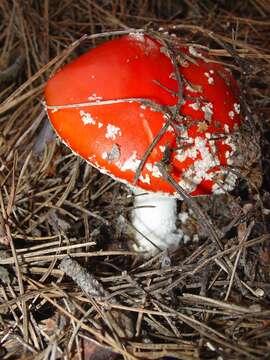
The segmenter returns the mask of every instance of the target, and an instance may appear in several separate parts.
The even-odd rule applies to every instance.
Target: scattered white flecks
[[[205,115],[205,120],[210,122],[212,120],[213,110],[213,104],[209,102],[210,103],[207,103],[201,108]]]
[[[190,107],[194,110],[196,111],[200,109],[200,104],[197,102],[193,103],[192,103],[188,105]]]
[[[102,155],[102,159],[106,160],[110,163],[118,161],[121,155],[120,149],[119,145],[115,144],[114,143],[110,151],[108,152],[103,152]]]
[[[98,123],[98,128],[102,128],[103,127],[103,123],[99,122]]]
[[[230,132],[230,129],[228,124],[225,124],[224,126],[224,130],[226,134]]]
[[[231,150],[233,153],[236,152],[237,148],[236,144],[234,140],[233,136],[227,136],[224,141],[225,144],[230,146],[231,148]]]
[[[106,138],[109,139],[115,140],[117,136],[121,136],[122,134],[122,133],[120,128],[115,126],[111,124],[108,124],[107,127],[107,131],[105,135]]]
[[[142,104],[141,103],[140,108],[144,110],[145,108],[146,110],[146,106]]]
[[[142,118],[144,117],[144,114],[143,113],[139,113],[139,117]]]
[[[203,74],[207,77],[208,81],[209,84],[212,85],[214,84],[214,78],[210,76],[210,73],[206,72]]]
[[[167,130],[169,132],[174,132],[174,130],[172,126],[170,124]]]
[[[89,161],[91,162],[95,161],[96,156],[93,154],[94,155],[90,155],[88,158]]]
[[[147,173],[145,176],[141,175],[139,176],[139,180],[143,183],[151,184],[151,180],[149,175]]]
[[[182,124],[178,125],[177,126],[177,130],[181,135],[181,140],[185,142],[186,145],[190,144],[191,146],[194,142],[194,140],[193,138],[189,136],[188,130],[186,125]]]
[[[211,137],[211,133],[207,132],[206,134],[205,132],[205,137],[208,139],[212,138]]]
[[[208,72],[210,72],[210,74],[214,74],[214,70],[212,69]]]
[[[232,152],[228,150],[225,152],[225,156],[227,161],[227,165],[233,165],[234,161],[232,154]]]
[[[145,40],[144,34],[141,32],[132,32],[128,34],[130,35],[129,36],[137,40],[141,41]]]
[[[157,166],[158,165],[155,165],[151,163],[146,163],[146,165],[145,166],[148,171],[152,173],[152,176],[158,178],[162,177],[162,175]]]
[[[192,46],[189,46],[189,53],[195,57],[199,57],[199,58],[203,56]]]
[[[214,167],[220,165],[220,161],[215,151],[214,152],[209,144],[207,139],[200,137],[196,137],[194,142],[195,142],[193,147],[189,149],[189,157],[194,159],[193,163],[184,173],[179,183],[179,185],[185,189],[189,194],[193,191],[200,185],[203,180],[212,180],[215,174],[216,173],[209,171]],[[181,154],[178,149],[176,157],[178,159],[185,160],[185,153]],[[200,158],[196,155],[200,152]]]
[[[165,29],[163,27],[159,27],[158,30],[159,31],[163,31]]]
[[[187,158],[196,159],[198,152],[196,146],[191,146],[185,149],[181,149],[181,148],[176,150],[176,152],[175,159],[179,161],[180,162],[184,162]]]
[[[208,175],[207,172],[209,170],[220,163],[218,158],[213,156],[215,155],[209,150],[209,149],[207,145],[207,140],[204,139],[198,136],[195,140],[195,145],[200,152],[201,156],[201,159],[197,160],[194,162],[194,166],[196,174],[200,174],[201,177],[207,178]]]
[[[107,158],[107,152],[103,152],[101,156],[102,158],[102,159],[106,160]]]
[[[191,169],[188,169],[182,177],[178,183],[179,186],[188,193],[190,193],[194,191],[197,187],[197,184],[194,183],[192,177],[193,172],[192,171]]]
[[[237,114],[240,114],[240,104],[234,103],[234,109]]]
[[[228,114],[231,119],[233,119],[235,115],[234,111],[229,111]]]
[[[211,139],[208,143],[210,147],[210,150],[212,154],[213,155],[215,156],[217,152],[217,149],[215,141],[213,139],[211,142]]]
[[[178,216],[179,220],[183,223],[181,224],[185,224],[187,220],[189,217],[189,216],[188,212],[185,212],[183,211],[179,213]]]
[[[115,164],[122,170],[120,171],[125,171],[130,170],[134,172],[136,172],[136,171],[140,164],[141,160],[139,159],[137,159],[137,152],[135,151],[134,150],[132,154],[122,165],[118,162]]]
[[[91,75],[91,79],[94,79],[95,77],[95,75]]]
[[[224,177],[224,181],[223,179],[219,184],[218,180],[215,184],[214,182],[212,189],[213,193],[217,194],[221,194],[225,192],[226,191],[230,191],[234,189],[236,184],[237,179],[237,175],[233,173],[230,171],[224,169],[220,171],[220,175]]]
[[[104,168],[105,167],[100,167],[99,163],[98,162],[93,160],[91,155],[87,160],[89,164],[99,170],[100,172],[110,176],[113,179],[127,185],[130,185],[128,181],[122,178],[120,178],[116,176],[109,171]],[[79,154],[74,153],[78,156]]]
[[[54,108],[56,109],[52,109],[51,112],[54,113],[58,111],[60,109]]]
[[[96,123],[94,119],[92,117],[90,113],[85,112],[82,110],[80,110],[80,115],[84,124],[86,125],[88,124],[95,125]]]
[[[95,94],[94,92],[92,95],[88,97],[88,99],[89,101],[98,102],[102,100],[103,98],[101,96],[97,96],[96,92]]]
[[[166,147],[162,145],[160,145],[159,148],[162,153],[165,151]]]

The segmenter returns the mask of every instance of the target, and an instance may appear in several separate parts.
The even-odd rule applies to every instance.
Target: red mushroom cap
[[[74,152],[102,171],[124,182],[132,183],[137,169],[147,149],[167,121],[167,116],[158,107],[154,107],[139,101],[126,101],[122,99],[143,98],[162,106],[173,106],[177,104],[178,84],[176,80],[173,63],[161,44],[154,38],[136,33],[108,41],[81,56],[66,66],[48,81],[45,91],[45,97],[49,117],[53,126],[60,137]],[[141,172],[137,185],[145,190],[172,194],[176,191],[162,176],[157,166],[164,156],[165,149],[171,148],[169,173],[190,195],[200,195],[230,190],[235,186],[236,177],[230,170],[235,163],[237,152],[234,136],[241,123],[238,86],[228,70],[221,65],[213,62],[192,47],[182,47],[178,52],[187,59],[178,66],[182,78],[184,101],[173,127],[169,127],[149,156]],[[68,107],[65,105],[91,103],[90,105]],[[105,102],[120,99],[124,101],[119,103]]]

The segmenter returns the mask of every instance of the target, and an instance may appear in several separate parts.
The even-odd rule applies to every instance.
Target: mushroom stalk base
[[[181,232],[176,229],[176,199],[152,193],[148,193],[144,191],[136,189],[132,189],[135,196],[134,203],[134,208],[132,212],[132,223],[135,229],[135,235],[136,245],[134,245],[135,250],[146,251],[152,254],[154,254],[161,250],[169,249],[173,250],[178,244],[182,237]]]

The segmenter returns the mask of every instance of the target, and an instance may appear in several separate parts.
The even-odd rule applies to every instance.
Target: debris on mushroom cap
[[[167,123],[169,115],[162,109],[172,109],[177,103],[178,84],[173,63],[161,44],[155,39],[147,35],[135,35],[131,34],[104,43],[67,65],[48,81],[45,92],[45,98],[49,117],[57,133],[70,148],[100,170],[124,182],[132,183],[136,172],[145,153],[156,136]],[[197,50],[195,55],[193,48],[182,47],[177,50],[186,55],[185,66],[179,65],[183,88],[183,99],[179,114],[162,136],[148,157],[136,185],[146,190],[174,194],[176,190],[163,179],[157,165],[165,156],[166,149],[170,151],[170,174],[190,195],[198,195],[223,192],[234,188],[237,177],[231,168],[241,165],[243,160],[238,151],[240,138],[239,131],[242,120],[240,112],[239,89],[236,82],[228,70],[221,65],[204,59]],[[196,61],[188,61],[193,55]]]

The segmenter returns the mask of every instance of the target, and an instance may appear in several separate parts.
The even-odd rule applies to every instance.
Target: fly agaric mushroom
[[[153,252],[156,247],[163,249],[177,244],[181,237],[176,228],[176,199],[178,195],[174,187],[165,180],[157,166],[162,161],[166,163],[168,173],[187,193],[193,196],[223,193],[234,189],[237,177],[232,169],[239,166],[242,160],[238,153],[238,137],[241,121],[239,99],[239,87],[230,72],[190,46],[178,47],[175,65],[164,44],[151,36],[140,33],[132,33],[127,35],[105,42],[68,64],[48,81],[45,91],[46,108],[52,124],[59,136],[72,151],[79,155],[96,168],[118,180],[132,186],[135,194],[135,207],[132,216],[134,226],[137,230],[136,241],[139,249]],[[181,106],[177,109],[179,86],[182,86]],[[133,181],[140,164],[142,165],[135,186]],[[177,79],[177,73],[181,78],[181,85]],[[175,109],[180,111],[173,117]]]

